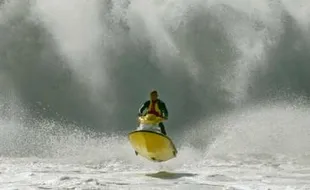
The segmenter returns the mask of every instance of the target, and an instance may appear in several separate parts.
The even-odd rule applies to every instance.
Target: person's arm
[[[163,117],[166,119],[168,119],[168,110],[164,102],[162,102],[162,107]]]
[[[148,101],[146,101],[146,103],[145,101],[139,109],[139,115],[142,115],[144,110],[148,107]]]

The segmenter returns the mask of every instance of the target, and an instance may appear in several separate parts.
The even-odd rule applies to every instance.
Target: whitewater
[[[16,1],[2,0],[0,7],[0,189],[155,189],[266,190],[310,190],[310,62],[310,2],[306,0],[216,0],[150,0],[55,0],[51,1],[35,0]],[[178,149],[178,157],[163,163],[154,163],[135,155],[126,135],[136,128],[137,109],[146,100],[151,89],[157,89],[160,97],[167,105],[170,119],[166,122],[166,130]]]

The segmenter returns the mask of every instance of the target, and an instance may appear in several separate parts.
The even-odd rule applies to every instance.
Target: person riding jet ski
[[[166,105],[162,100],[158,99],[158,93],[156,90],[152,90],[150,93],[150,100],[147,101],[143,103],[141,107],[139,109],[139,116],[142,116],[146,108],[147,110],[146,114],[153,114],[157,116],[157,117],[161,117],[165,120],[169,119],[168,118],[168,111]],[[159,126],[160,128],[162,133],[166,136],[166,132],[164,124],[161,122],[160,121]]]

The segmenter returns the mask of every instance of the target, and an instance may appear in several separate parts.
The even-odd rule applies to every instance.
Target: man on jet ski
[[[168,112],[167,108],[165,104],[162,100],[158,99],[158,93],[156,90],[152,90],[150,94],[150,100],[147,101],[143,103],[139,110],[139,116],[142,116],[145,109],[147,109],[147,113],[156,115],[156,116],[164,118],[164,120],[167,120],[168,118]],[[158,123],[162,133],[166,135],[166,131],[163,123]]]

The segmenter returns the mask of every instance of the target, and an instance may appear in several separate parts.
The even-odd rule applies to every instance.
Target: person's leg
[[[166,135],[166,131],[163,123],[161,123],[163,122],[159,123],[159,128],[160,126],[161,132],[165,135]]]

